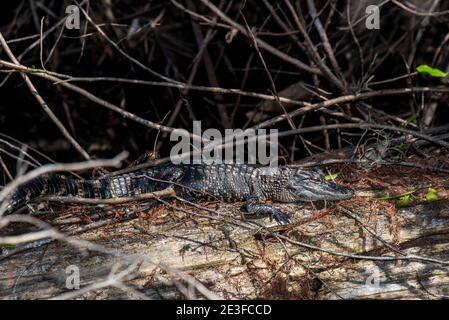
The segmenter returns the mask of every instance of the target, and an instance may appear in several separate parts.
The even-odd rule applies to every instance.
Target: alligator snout
[[[352,198],[355,192],[351,189],[334,183],[329,183],[330,195],[329,193],[330,198],[333,194],[334,195],[334,199],[326,199],[329,200],[343,200]]]
[[[323,182],[314,184],[304,185],[303,189],[301,193],[301,200],[306,201],[332,201],[349,199],[353,197],[354,193],[352,189],[339,185],[333,182]]]

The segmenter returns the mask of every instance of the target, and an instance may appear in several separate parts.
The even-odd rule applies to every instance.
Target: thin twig
[[[163,197],[171,197],[175,195],[174,189],[170,188],[162,190],[149,193],[145,193],[132,196],[128,197],[121,197],[106,199],[97,199],[85,198],[66,196],[51,196],[39,198],[39,201],[47,201],[56,202],[64,204],[75,204],[104,205],[102,204],[113,205],[126,203],[133,202],[137,202],[150,199],[157,199]]]
[[[89,155],[81,146],[71,135],[49,107],[42,97],[40,95],[28,76],[24,73],[20,73],[31,92],[43,109],[47,114],[50,118],[56,125],[65,137],[72,145],[86,160],[91,159]],[[3,36],[0,31],[0,43],[9,57],[15,65],[21,65],[10,49]]]
[[[319,69],[309,66],[301,61],[290,56],[281,51],[262,40],[258,38],[256,38],[259,47],[267,51],[281,59],[297,67],[301,70],[314,74],[320,74],[321,72]],[[231,19],[226,15],[217,7],[208,0],[199,0],[224,21],[236,29],[242,34],[249,37],[244,27]]]

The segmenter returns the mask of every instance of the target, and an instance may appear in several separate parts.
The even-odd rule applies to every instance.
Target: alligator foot
[[[291,215],[269,205],[265,204],[251,202],[247,202],[241,209],[245,210],[248,214],[260,216],[269,215],[270,220],[274,220],[280,224],[288,224],[292,222],[292,218]]]

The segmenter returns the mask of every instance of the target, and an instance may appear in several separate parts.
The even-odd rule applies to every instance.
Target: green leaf
[[[36,70],[36,66],[33,64],[32,66],[31,64],[31,69]]]
[[[437,201],[441,199],[441,198],[435,189],[434,189],[430,187],[429,186],[427,194],[425,196],[425,201],[430,201],[428,202]]]
[[[337,173],[329,175],[327,175],[325,177],[326,181],[332,181],[336,179],[337,179],[337,178],[339,174]]]
[[[416,68],[416,69],[419,73],[423,74],[427,74],[431,76],[436,77],[442,78],[448,76],[449,74],[442,71],[442,70],[428,66],[429,65],[421,65]]]
[[[390,196],[388,195],[381,195],[373,197],[372,199],[377,200],[392,200],[401,199],[407,196],[409,196],[409,197],[414,194],[417,190],[412,190],[414,191],[410,191],[403,194]]]
[[[397,145],[397,148],[402,151],[405,151],[408,147],[408,145],[404,143],[401,143]]]
[[[397,206],[399,208],[409,205],[410,201],[411,194],[410,196],[410,194],[406,194],[408,195],[405,195],[400,198],[398,203]]]
[[[4,248],[10,250],[14,249],[15,247],[16,249],[16,245],[10,244],[2,244],[1,246],[0,244],[0,248]]]
[[[419,112],[418,112],[414,114],[412,114],[409,118],[408,117],[400,127],[403,128],[407,127],[410,123],[414,122],[419,116]]]

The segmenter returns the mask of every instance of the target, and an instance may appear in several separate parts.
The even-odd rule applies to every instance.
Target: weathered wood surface
[[[157,263],[187,272],[218,296],[227,299],[244,298],[309,299],[434,299],[449,295],[449,265],[445,264],[410,260],[384,261],[345,258],[282,241],[274,236],[261,237],[259,233],[226,222],[195,216],[166,208],[150,212],[146,217],[122,223],[115,223],[74,236],[120,251],[125,254],[142,254],[152,262],[144,261],[125,283],[151,298],[178,298],[183,297],[167,273],[153,263]],[[274,231],[293,240],[342,253],[376,256],[402,256],[389,249],[364,229],[362,225],[339,210],[338,206],[348,209],[380,237],[404,253],[449,261],[449,180],[448,176],[426,173],[418,170],[376,169],[364,170],[347,167],[342,170],[341,181],[358,189],[358,197],[326,208],[307,205],[303,208],[288,205],[283,207],[293,212],[299,223],[284,230],[274,227]],[[105,280],[113,268],[122,269],[129,265],[122,258],[78,249],[60,242],[21,253],[0,261],[0,298],[5,299],[40,299],[54,297],[70,291],[65,286],[67,265],[77,265],[80,270],[81,288]],[[363,195],[365,190],[376,190],[380,194],[400,194],[422,186],[433,186],[442,198],[437,202],[413,203],[410,207],[397,209],[392,201],[373,200]],[[108,287],[82,294],[81,298],[94,299],[137,298],[129,291]],[[224,217],[228,214],[238,218],[239,204],[212,204]],[[178,203],[178,205],[191,212],[206,215],[211,213]],[[265,218],[262,223],[270,225],[269,220]]]

